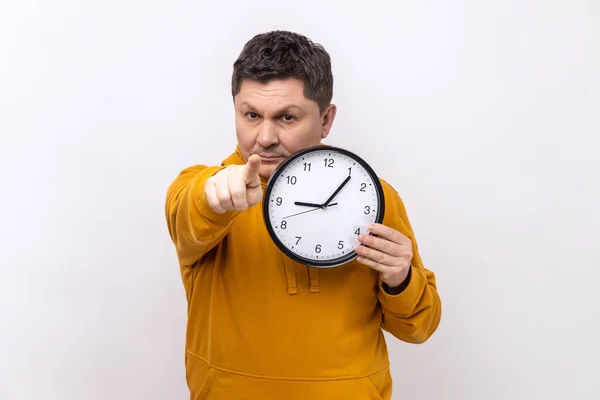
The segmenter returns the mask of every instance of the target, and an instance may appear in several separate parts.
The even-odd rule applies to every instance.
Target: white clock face
[[[380,184],[371,168],[361,159],[353,154],[344,150],[328,146],[320,146],[296,154],[281,165],[271,178],[268,185],[264,206],[265,218],[269,232],[279,247],[291,257],[304,264],[323,267],[329,267],[339,265],[349,261],[356,257],[354,250],[358,243],[358,233],[368,234],[367,225],[373,222],[382,222],[384,202]]]

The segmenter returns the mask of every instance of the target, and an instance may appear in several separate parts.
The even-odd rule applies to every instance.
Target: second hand
[[[284,217],[281,219],[286,219],[291,217],[303,214],[308,213],[319,210],[322,210],[322,208],[320,207],[297,213]],[[337,203],[332,203],[327,206],[329,207],[339,204]]]

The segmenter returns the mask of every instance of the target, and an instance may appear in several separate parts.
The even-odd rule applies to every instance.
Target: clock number
[[[344,242],[343,241],[339,241],[338,244],[338,249],[343,249],[344,245],[343,244]]]
[[[358,228],[354,233],[357,235],[361,234],[360,233],[360,228]]]
[[[369,206],[365,206],[364,214],[368,215],[369,213],[370,215],[371,210]]]
[[[326,168],[327,167],[333,168],[334,160],[335,159],[329,158],[325,158],[324,160]]]
[[[297,239],[296,244],[297,246],[298,244],[301,239],[301,237],[296,236],[295,238]]]
[[[281,227],[281,229],[286,229],[287,227],[287,223],[284,219],[284,221],[282,221],[280,225]]]
[[[304,171],[310,171],[311,169],[311,163],[305,163],[303,164],[304,168]]]
[[[276,205],[279,206],[281,206],[282,202],[282,198],[281,197],[277,197],[276,201]]]
[[[295,185],[297,181],[297,180],[296,176],[289,176],[285,177],[287,178],[287,183],[290,184]]]
[[[315,252],[318,253],[322,252],[321,251],[321,245],[319,244],[317,244],[315,248]]]
[[[366,183],[361,183],[361,187],[360,190],[361,192],[365,192],[366,186],[367,186]]]
[[[349,176],[351,176],[351,169],[353,168],[349,167],[348,169],[349,173]]]

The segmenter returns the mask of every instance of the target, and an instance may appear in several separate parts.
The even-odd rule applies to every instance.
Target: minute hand
[[[341,190],[347,183],[351,178],[351,176],[347,176],[346,178],[341,184],[335,191],[327,200],[323,205],[324,208],[328,206],[329,204],[334,198]]]

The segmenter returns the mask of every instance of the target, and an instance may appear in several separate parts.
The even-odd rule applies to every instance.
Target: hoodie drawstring
[[[297,264],[288,257],[282,254],[287,283],[287,290],[290,295],[295,295],[298,293],[297,280],[295,265]],[[319,273],[318,268],[312,267],[307,266],[308,274],[309,286],[311,293],[316,293],[320,292],[319,279]],[[299,267],[303,265],[298,264]]]
[[[315,293],[320,292],[319,283],[318,273],[318,269],[314,267],[308,267],[309,273],[309,277],[310,289],[312,293]]]
[[[287,282],[288,286],[287,290],[290,295],[294,295],[298,293],[296,275],[293,263],[290,259],[289,260],[286,256],[282,255],[284,264]]]

